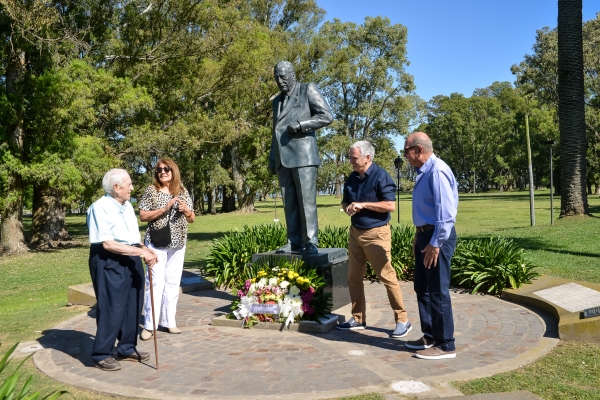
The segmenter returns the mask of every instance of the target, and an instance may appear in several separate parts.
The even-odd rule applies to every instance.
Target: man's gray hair
[[[102,185],[104,190],[106,194],[112,194],[113,188],[115,184],[122,186],[125,177],[128,176],[128,172],[124,169],[115,168],[108,171],[104,176],[102,181]]]
[[[274,70],[281,69],[285,69],[289,72],[295,77],[295,71],[294,67],[292,63],[288,61],[281,61],[275,65]]]
[[[371,143],[367,141],[358,141],[351,145],[350,149],[359,149],[361,153],[362,157],[367,157],[365,156],[370,155],[371,161],[373,161],[375,154],[375,150]]]
[[[431,139],[425,134],[421,132],[417,132],[409,135],[410,141],[410,146],[418,146],[422,147],[425,154],[429,154],[433,153],[433,147]]]

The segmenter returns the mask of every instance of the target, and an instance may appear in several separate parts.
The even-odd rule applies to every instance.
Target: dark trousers
[[[430,243],[434,230],[423,232],[416,234],[416,243],[414,287],[417,296],[420,318],[421,328],[424,335],[434,339],[435,345],[446,351],[454,351],[455,347],[453,314],[449,289],[451,277],[451,261],[456,245],[457,236],[453,227],[449,239],[443,243],[440,249],[436,266],[429,269],[424,267],[424,255],[421,251]]]
[[[292,246],[292,250],[301,249],[308,243],[318,244],[318,221],[317,216],[316,193],[317,166],[313,166],[294,168],[287,168],[282,166],[278,171],[278,178],[282,191],[282,196],[286,221],[288,239]]]
[[[117,348],[118,353],[125,356],[132,354],[137,344],[138,327],[140,323],[143,300],[143,281],[144,271],[139,257],[119,255],[105,250],[101,244],[91,244],[89,262],[90,272],[97,301],[96,314],[97,331],[92,353],[92,358],[95,363],[110,357],[116,340],[120,341]]]

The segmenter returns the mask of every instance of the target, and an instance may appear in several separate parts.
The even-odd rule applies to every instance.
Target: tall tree
[[[345,160],[348,150],[345,144],[358,140],[369,140],[373,142],[378,152],[378,159],[386,154],[383,150],[390,148],[389,142],[392,137],[408,133],[410,122],[415,117],[416,105],[420,100],[414,94],[414,87],[413,77],[404,70],[408,64],[406,53],[407,30],[405,26],[398,24],[391,24],[389,18],[377,17],[367,17],[362,25],[349,22],[344,23],[336,19],[325,23],[314,40],[320,46],[314,46],[322,51],[322,61],[317,64],[316,80],[321,80],[321,87],[336,119],[327,129],[327,135],[331,136],[342,135],[345,140],[329,140],[324,159],[329,165],[327,170],[333,177],[338,196],[347,169]],[[392,150],[381,164],[392,165],[391,161],[395,156]]]
[[[560,131],[561,173],[561,216],[589,214],[586,187],[586,142],[583,49],[582,20],[582,0],[558,0],[558,111]]]

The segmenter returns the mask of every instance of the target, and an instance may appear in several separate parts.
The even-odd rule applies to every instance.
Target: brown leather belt
[[[436,227],[433,225],[432,225],[426,224],[428,225],[418,226],[415,227],[417,232],[422,233],[431,230],[432,230]]]

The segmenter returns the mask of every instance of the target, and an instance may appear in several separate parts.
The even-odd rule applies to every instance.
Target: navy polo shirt
[[[349,205],[354,202],[366,202],[395,201],[396,185],[388,173],[384,169],[373,163],[367,169],[363,180],[357,172],[352,172],[346,181],[344,187],[344,193],[342,202]],[[372,210],[363,209],[351,217],[351,221],[352,225],[358,228],[365,229],[379,227],[387,224],[391,217],[389,212],[379,212]]]

